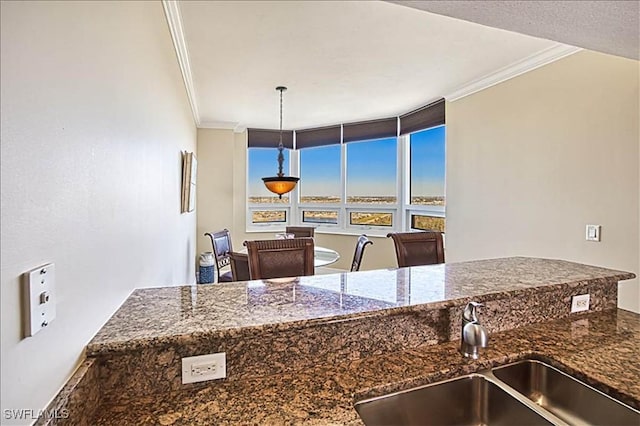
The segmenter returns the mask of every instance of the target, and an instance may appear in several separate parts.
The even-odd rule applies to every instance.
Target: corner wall
[[[195,213],[180,214],[181,150],[196,150],[196,132],[161,2],[1,2],[1,253],[1,379],[2,424],[27,424],[36,420],[27,414],[21,420],[7,417],[5,410],[43,409],[70,376],[82,355],[86,344],[135,287],[176,285],[195,281]],[[20,274],[47,262],[56,264],[57,319],[33,337],[22,339],[20,299]]]
[[[197,134],[198,157],[197,196],[197,254],[204,252],[212,251],[211,240],[203,234],[206,232],[214,232],[226,228],[233,232],[235,215],[234,211],[234,172],[238,167],[234,160],[234,130],[210,129],[198,129]]]
[[[639,62],[588,51],[583,51],[447,105],[447,260],[454,261],[518,255],[558,258],[640,273],[639,254],[639,144]],[[640,312],[640,288],[637,279],[620,283],[619,307]],[[602,238],[600,243],[585,241],[585,224],[602,224]]]

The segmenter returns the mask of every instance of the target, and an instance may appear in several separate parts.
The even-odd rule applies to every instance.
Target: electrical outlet
[[[572,296],[571,313],[585,311],[589,310],[590,294],[584,294],[580,295]]]
[[[185,384],[217,379],[224,378],[226,377],[226,355],[225,351],[220,353],[182,358],[182,383]]]

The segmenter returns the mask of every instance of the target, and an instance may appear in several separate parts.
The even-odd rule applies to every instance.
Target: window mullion
[[[399,222],[398,220],[399,231],[406,231],[407,229],[408,186],[410,181],[409,172],[409,139],[407,135],[398,136],[398,154],[397,159],[398,181],[398,206]]]
[[[341,145],[340,143],[341,151],[341,199],[340,218],[339,222],[342,229],[347,229],[348,220],[347,219],[347,211],[346,207],[347,203],[347,189],[346,187],[347,183],[346,178],[347,174],[347,170],[346,145],[343,140],[344,134],[344,126],[341,126]]]
[[[296,187],[291,191],[289,199],[290,199],[290,215],[289,222],[293,225],[298,225],[302,223],[301,212],[298,208],[299,202],[300,186],[296,184]],[[297,149],[295,149],[290,151],[290,167],[291,169],[290,176],[296,176],[300,177],[300,151]]]

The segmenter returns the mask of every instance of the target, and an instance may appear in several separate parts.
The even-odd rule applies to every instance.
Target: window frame
[[[397,137],[397,164],[396,168],[397,198],[396,204],[347,203],[346,162],[346,150],[347,143],[341,142],[341,203],[300,203],[299,186],[289,193],[289,203],[271,204],[249,203],[248,190],[249,156],[248,149],[246,155],[246,195],[245,199],[246,207],[246,232],[283,232],[286,226],[316,226],[315,233],[354,235],[365,233],[370,236],[384,237],[391,232],[402,232],[415,231],[411,227],[411,214],[418,214],[446,218],[446,185],[445,189],[445,206],[413,205],[410,202],[410,140],[411,132]],[[356,211],[368,211],[392,214],[392,226],[358,225],[350,225],[350,213]],[[313,210],[338,211],[338,224],[302,222],[304,210]],[[252,213],[257,210],[286,210],[286,222],[280,222],[257,224],[252,223]],[[290,169],[288,175],[300,176],[300,152],[297,148],[289,151],[289,161]],[[445,153],[446,151],[446,129],[445,131]]]

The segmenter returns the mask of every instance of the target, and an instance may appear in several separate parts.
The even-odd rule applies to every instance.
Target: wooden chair
[[[232,271],[230,270],[221,274],[221,269],[230,265],[230,260],[229,253],[233,251],[232,247],[232,243],[229,230],[227,229],[212,233],[203,234],[211,239],[212,249],[216,263],[216,269],[218,278],[217,282],[229,282],[233,281]]]
[[[373,244],[373,241],[370,241],[365,234],[361,234],[358,238],[354,253],[353,259],[350,272],[354,272],[359,270],[366,245]]]
[[[250,280],[249,265],[248,259],[248,255],[244,253],[234,252],[232,250],[229,254],[230,261],[233,281],[246,281]]]
[[[314,236],[315,227],[301,226],[287,226],[285,232],[290,234],[294,234],[294,238],[311,237],[313,238]]]
[[[444,263],[444,251],[442,233],[437,231],[427,231],[425,232],[390,233],[386,236],[393,238],[397,259],[398,267],[403,267]]]
[[[248,252],[250,276],[252,280],[259,279],[279,278],[314,275],[314,240],[308,237],[294,239],[246,241],[244,243]]]

